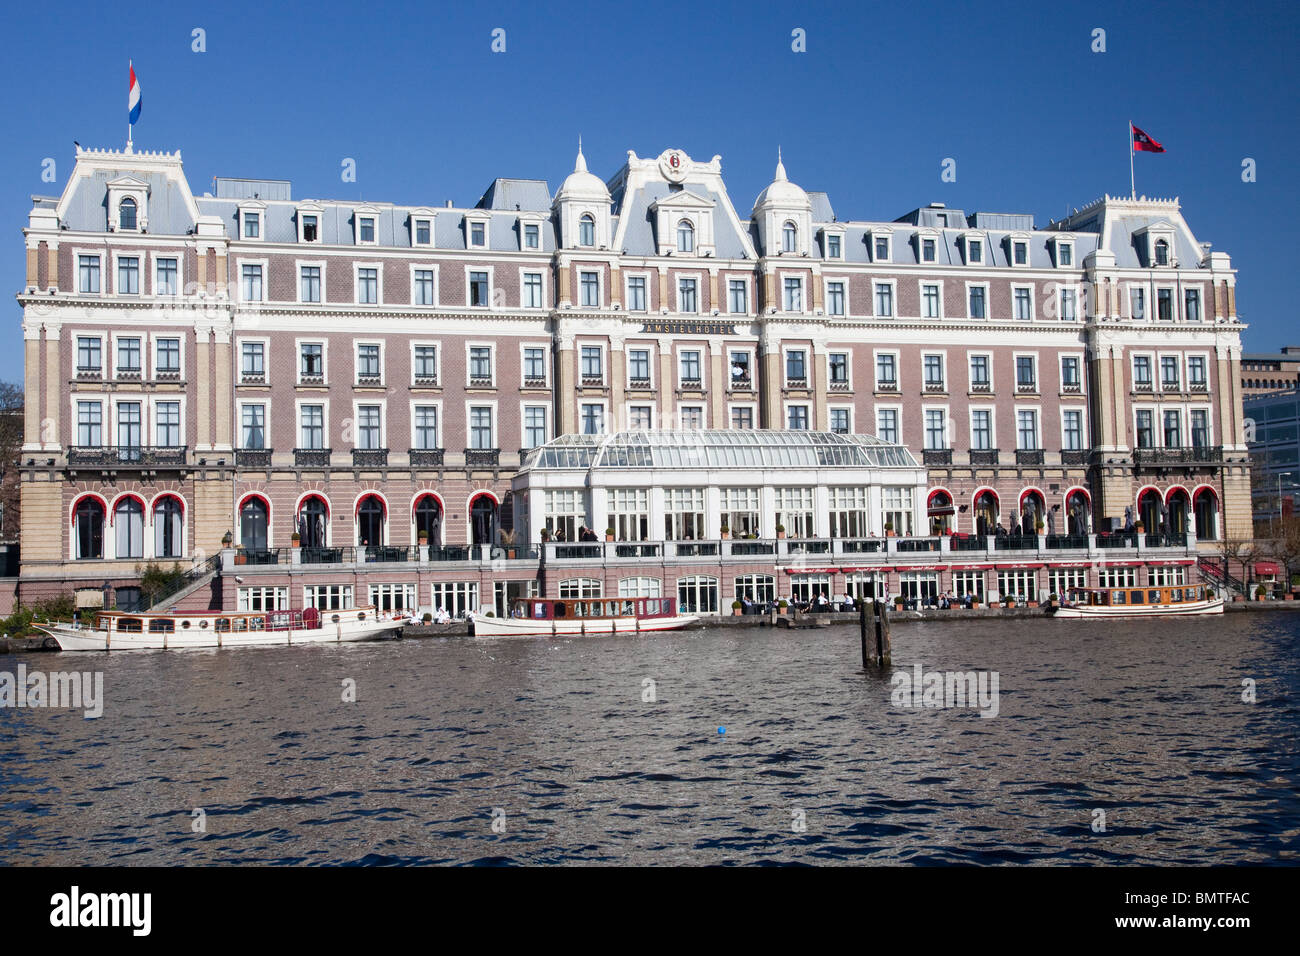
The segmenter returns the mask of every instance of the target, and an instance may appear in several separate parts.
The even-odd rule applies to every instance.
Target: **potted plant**
[[[778,614],[783,615],[787,614],[788,606],[788,602],[784,599],[780,599],[777,606]]]
[[[299,532],[296,531],[291,534],[291,544],[293,548],[299,548],[301,543],[301,536]]]
[[[776,535],[779,540],[785,538],[786,530],[783,524],[778,523],[775,527]]]
[[[725,540],[729,538],[729,525],[725,521],[720,524],[720,537]]]
[[[972,596],[970,607],[973,609],[978,609],[981,607],[981,603],[978,598]]]
[[[1015,597],[1011,595],[1004,596],[1003,604],[1005,608],[1015,608]]]
[[[517,552],[514,546],[516,539],[516,532],[512,529],[502,529],[499,532],[501,542],[506,551],[506,556],[508,560],[512,560],[516,558]]]
[[[1039,601],[1032,599],[1026,600],[1026,606],[1032,608],[1037,608],[1039,605]]]
[[[614,541],[615,530],[612,526],[605,528],[605,539],[608,543]]]
[[[431,612],[424,612],[421,619],[423,623],[427,625],[432,623],[433,619],[433,616]]]
[[[1139,520],[1135,526],[1136,532],[1140,534],[1145,530],[1143,521]]]
[[[743,611],[743,603],[739,600],[733,600],[731,607],[732,607],[733,616],[741,616]]]
[[[892,520],[887,520],[884,526],[886,537],[894,537],[895,535],[894,526]]]
[[[1044,534],[1045,526],[1044,522],[1040,519],[1035,521],[1035,526],[1036,534],[1040,535]]]
[[[1256,600],[1260,601],[1264,600],[1267,594],[1267,588],[1262,584],[1257,586],[1255,592]]]
[[[541,531],[541,539],[543,543],[551,541],[551,530],[547,527],[543,527]]]
[[[1059,607],[1059,595],[1055,592],[1049,593],[1049,605],[1054,608]]]
[[[232,545],[233,539],[232,532],[228,530],[222,537],[222,547],[228,548]]]
[[[896,611],[902,612],[904,606],[905,600],[902,595],[898,595],[893,600]]]

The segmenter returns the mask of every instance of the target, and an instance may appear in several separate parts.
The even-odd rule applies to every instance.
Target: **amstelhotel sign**
[[[734,323],[704,320],[673,320],[653,320],[645,322],[641,331],[648,334],[693,335],[736,335]]]

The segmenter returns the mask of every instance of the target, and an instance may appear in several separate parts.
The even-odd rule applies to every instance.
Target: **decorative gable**
[[[652,203],[649,208],[655,224],[656,247],[658,255],[693,255],[705,257],[716,255],[713,221],[714,201],[685,190],[672,193]],[[679,229],[683,223],[688,224],[692,236],[691,249],[686,251],[679,250]]]

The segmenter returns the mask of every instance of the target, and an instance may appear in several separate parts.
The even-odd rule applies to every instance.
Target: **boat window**
[[[140,619],[130,618],[119,618],[117,624],[117,630],[125,632],[142,632],[142,623]]]
[[[1160,603],[1160,590],[1156,589],[1148,590],[1148,600],[1150,604],[1156,604]]]
[[[625,616],[635,616],[635,602],[628,600],[630,601],[624,601],[622,607],[622,614]]]
[[[1205,600],[1205,590],[1203,586],[1198,586],[1196,589],[1196,600]]]
[[[261,617],[256,617],[248,619],[248,628],[250,631],[255,630],[260,631],[265,629],[265,620]]]
[[[556,618],[562,618],[566,616],[568,611],[567,605],[563,602],[558,602],[553,605],[554,610],[553,613]]]
[[[1183,588],[1174,588],[1172,591],[1172,602],[1183,602]]]
[[[217,618],[214,623],[214,629],[219,632],[229,632],[231,628],[230,619],[224,618]]]
[[[152,619],[149,623],[149,629],[150,633],[172,633],[175,629],[174,621],[171,619]]]
[[[244,618],[234,618],[232,621],[232,629],[236,632],[242,632],[247,630],[247,620]]]
[[[1111,592],[1111,601],[1112,605],[1123,605],[1127,603],[1127,592],[1117,590]]]
[[[1135,591],[1131,593],[1131,604],[1145,604],[1143,591]]]

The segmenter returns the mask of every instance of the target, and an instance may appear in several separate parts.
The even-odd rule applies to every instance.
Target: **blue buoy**
[[[726,732],[725,726],[718,726],[718,734],[723,736]]]

